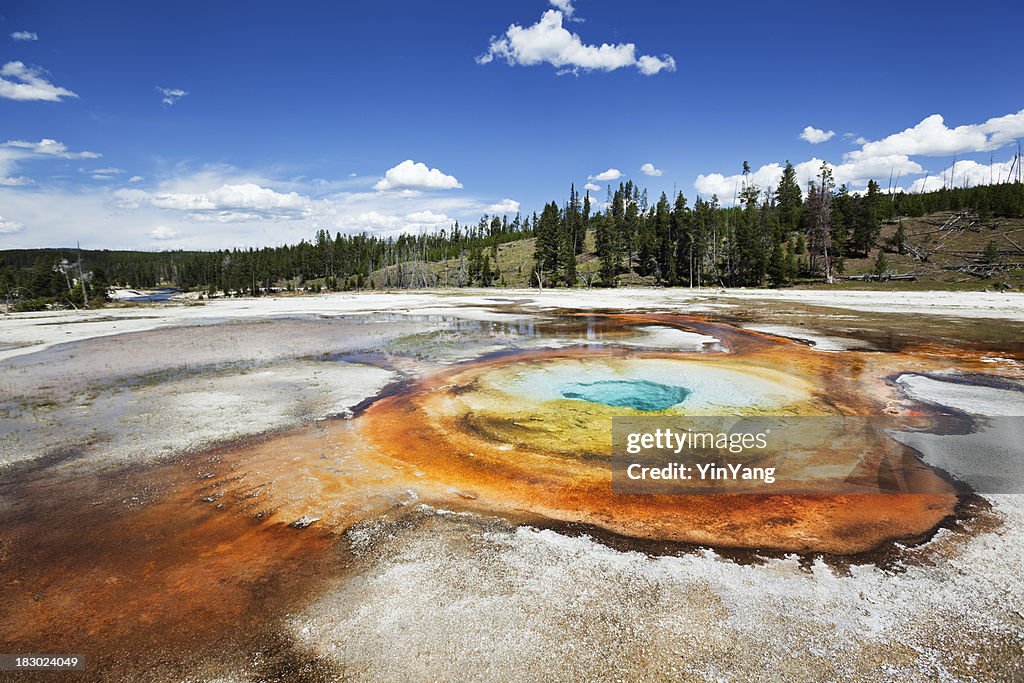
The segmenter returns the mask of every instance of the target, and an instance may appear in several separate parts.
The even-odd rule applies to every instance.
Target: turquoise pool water
[[[627,407],[645,411],[657,411],[666,409],[683,401],[690,395],[691,391],[683,387],[662,384],[645,380],[604,380],[587,383],[572,383],[561,386],[561,395],[566,398],[619,407]]]

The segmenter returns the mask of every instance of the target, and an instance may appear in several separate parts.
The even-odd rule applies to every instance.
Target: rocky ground
[[[903,344],[962,336],[1009,379],[1021,375],[1024,294],[707,291],[517,292],[367,294],[140,306],[93,311],[12,315],[0,319],[0,517],[18,532],[0,532],[0,579],[11,600],[0,601],[0,652],[16,651],[52,630],[79,631],[39,615],[58,601],[74,606],[65,616],[89,626],[65,642],[96,649],[91,677],[109,680],[620,680],[1024,680],[1024,496],[982,495],[963,516],[922,545],[890,548],[883,557],[853,562],[834,557],[742,555],[707,548],[659,550],[579,528],[518,524],[504,517],[458,512],[420,502],[414,492],[373,517],[335,534],[309,529],[261,529],[257,545],[241,507],[204,501],[197,495],[197,473],[217,472],[219,448],[359,411],[363,401],[456,361],[503,349],[576,344],[581,337],[545,320],[554,310],[638,310],[708,314],[805,342],[824,353],[847,349],[894,353]],[[89,574],[80,581],[34,577],[60,539],[53,527],[33,542],[24,532],[56,520],[74,527],[60,508],[98,515],[95,528],[122,530],[126,540],[67,568]],[[953,392],[933,380],[906,380],[920,399],[1002,416],[1022,392],[1006,388]],[[646,328],[621,343],[688,349],[707,340]],[[162,607],[130,602],[148,581],[167,601]],[[124,612],[100,619],[95,613],[121,600]],[[196,636],[164,640],[169,623]],[[154,482],[161,494],[141,495]]]

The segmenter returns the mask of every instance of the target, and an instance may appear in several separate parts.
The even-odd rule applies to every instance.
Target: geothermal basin
[[[559,672],[600,678],[609,657],[636,676],[660,677],[673,667],[704,678],[712,661],[755,676],[764,661],[785,661],[789,680],[817,680],[827,648],[842,647],[853,678],[876,679],[883,660],[914,681],[942,670],[952,677],[1012,678],[1020,664],[1019,573],[1024,521],[1016,496],[991,496],[954,477],[956,450],[918,438],[911,446],[880,432],[865,443],[827,432],[811,449],[813,494],[617,495],[611,487],[610,434],[615,417],[872,418],[889,415],[921,425],[952,416],[970,426],[978,413],[1019,414],[1024,356],[1016,322],[922,315],[910,321],[878,312],[764,303],[708,308],[705,301],[660,299],[582,310],[557,297],[515,293],[506,297],[335,299],[127,310],[78,319],[30,319],[0,328],[4,351],[2,482],[0,486],[0,649],[10,652],[50,650],[86,653],[96,678],[108,680],[334,678],[403,679],[452,676],[456,670]],[[678,655],[643,633],[684,643],[696,626],[709,637],[700,656]],[[568,625],[606,655],[557,655]],[[763,630],[786,633],[796,653],[774,652]],[[747,661],[728,646],[738,638],[757,643]],[[912,481],[914,493],[893,494],[881,482]],[[515,649],[500,644],[525,631],[534,635]],[[746,328],[796,329],[806,333],[784,336]]]

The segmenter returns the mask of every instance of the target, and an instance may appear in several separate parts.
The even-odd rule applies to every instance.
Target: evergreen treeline
[[[502,282],[495,262],[498,245],[533,236],[531,219],[483,216],[476,226],[455,225],[433,233],[383,238],[363,234],[331,236],[326,230],[319,230],[312,241],[276,247],[225,250],[205,252],[191,251],[147,252],[58,249],[12,250],[0,252],[0,299],[18,310],[37,310],[50,305],[84,306],[84,299],[101,300],[109,287],[147,288],[167,286],[227,295],[259,295],[276,288],[342,290],[387,287],[438,287],[491,286]],[[427,263],[452,260],[459,264],[442,275],[432,272]],[[79,272],[79,252],[85,269]],[[83,297],[80,278],[86,281]]]
[[[505,281],[496,261],[499,244],[536,237],[531,283],[538,286],[615,285],[625,273],[660,285],[782,286],[801,278],[832,279],[843,272],[844,258],[864,258],[877,244],[882,222],[900,216],[917,216],[944,210],[972,209],[980,216],[1024,217],[1024,184],[1016,183],[946,189],[920,194],[886,193],[872,180],[865,195],[852,195],[845,186],[836,188],[827,163],[806,189],[798,185],[794,168],[788,161],[778,186],[763,189],[747,181],[737,188],[736,206],[723,207],[716,196],[689,204],[682,192],[672,199],[663,193],[652,205],[645,190],[628,181],[609,191],[603,211],[597,211],[589,192],[581,196],[573,186],[564,205],[552,202],[530,217],[482,217],[476,226],[455,225],[432,233],[385,238],[318,231],[312,241],[277,247],[196,252],[81,251],[69,249],[12,250],[0,252],[0,298],[24,311],[52,305],[83,305],[103,299],[107,286],[146,288],[163,285],[212,293],[257,295],[280,288],[345,290],[390,287],[452,287],[501,285]],[[587,233],[595,235],[596,257],[584,254]],[[902,252],[902,243],[886,245]]]
[[[628,180],[610,193],[605,212],[592,214],[589,194],[581,199],[573,187],[568,202],[560,209],[556,203],[548,204],[535,226],[536,246],[533,282],[539,285],[576,285],[580,279],[613,287],[623,274],[633,274],[662,285],[783,286],[797,279],[823,279],[829,282],[844,271],[844,258],[864,258],[877,245],[882,222],[900,216],[917,216],[938,211],[971,208],[983,219],[993,216],[1024,217],[1024,185],[1018,183],[942,190],[922,194],[884,193],[876,181],[870,181],[865,194],[852,195],[845,186],[836,188],[829,165],[823,164],[818,175],[802,193],[794,168],[788,161],[778,186],[762,189],[747,181],[737,188],[735,207],[721,207],[717,197],[698,198],[691,207],[682,192],[672,199],[663,193],[652,206],[646,192]],[[582,272],[573,255],[579,254],[580,235],[594,229],[599,269]],[[902,243],[885,246],[902,251]],[[744,177],[750,171],[745,162]]]

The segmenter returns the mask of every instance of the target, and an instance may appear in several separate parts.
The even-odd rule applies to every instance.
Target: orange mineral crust
[[[419,378],[391,387],[350,418],[330,419],[158,463],[101,471],[61,469],[77,455],[71,451],[8,471],[0,488],[0,641],[7,652],[89,652],[92,671],[109,670],[111,679],[138,680],[131,672],[145,667],[151,680],[216,677],[225,670],[246,670],[255,678],[273,680],[306,666],[281,632],[283,615],[293,614],[344,571],[337,534],[358,524],[402,515],[418,502],[543,526],[577,523],[639,541],[674,541],[713,547],[852,555],[894,542],[926,538],[957,509],[958,493],[911,451],[882,436],[859,442],[825,430],[810,460],[812,495],[626,495],[613,493],[609,463],[612,417],[619,415],[877,416],[887,413],[927,421],[933,409],[904,397],[890,378],[906,372],[958,371],[995,373],[982,354],[939,345],[890,353],[822,352],[788,340],[684,315],[596,315],[616,343],[511,351],[446,366],[423,364]],[[650,412],[565,396],[567,386],[614,380],[623,383],[676,383],[690,392],[682,402]],[[717,339],[703,351],[653,350],[624,345],[638,327],[657,325]],[[916,494],[881,493],[895,485]],[[869,493],[848,494],[850,481]]]
[[[892,540],[925,538],[957,509],[958,497],[953,487],[899,443],[881,436],[863,442],[824,433],[808,465],[810,488],[799,494],[625,495],[612,492],[610,466],[612,417],[617,415],[876,416],[899,414],[927,419],[928,409],[905,399],[888,378],[901,372],[984,367],[978,358],[930,348],[924,355],[817,351],[799,343],[686,315],[606,315],[610,326],[661,325],[718,339],[721,349],[713,352],[679,352],[598,345],[506,352],[437,369],[373,403],[353,419],[327,421],[226,450],[225,457],[237,462],[237,480],[228,487],[238,495],[258,495],[273,520],[286,525],[306,516],[336,530],[413,501],[504,516],[516,520],[582,523],[626,536],[721,547],[842,554],[863,553]],[[685,400],[664,410],[648,411],[565,398],[558,387],[610,379],[626,382],[673,381],[693,391]]]
[[[923,536],[953,512],[958,501],[952,487],[909,455],[899,459],[918,494],[876,494],[828,495],[829,491],[848,490],[845,480],[818,482],[822,495],[620,495],[612,492],[609,458],[612,415],[631,411],[569,400],[541,402],[500,392],[487,379],[507,369],[573,362],[577,360],[622,363],[622,358],[589,351],[562,351],[526,354],[462,367],[433,377],[408,391],[375,404],[363,417],[360,432],[382,454],[413,466],[416,474],[431,481],[442,481],[471,497],[471,507],[513,512],[527,511],[561,521],[591,524],[626,536],[718,546],[848,554],[868,551],[889,540]],[[776,386],[790,398],[768,406],[742,407],[749,414],[836,414],[835,401],[826,401],[798,370],[787,378],[775,377]],[[858,447],[836,450],[825,443],[820,456],[822,464],[866,459]],[[756,370],[746,362],[726,358],[701,361],[745,374]],[[843,396],[842,405],[865,407],[860,398]],[[678,356],[646,353],[638,358],[664,360]],[[776,372],[763,368],[759,376]]]

